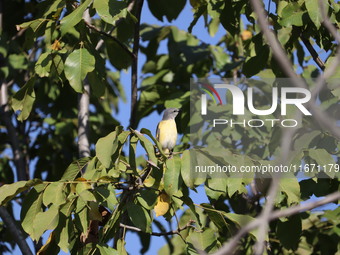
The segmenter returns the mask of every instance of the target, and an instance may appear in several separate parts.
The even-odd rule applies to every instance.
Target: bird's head
[[[176,108],[167,108],[164,112],[163,116],[163,120],[166,120],[175,119],[175,118],[178,114],[180,111],[180,109]]]

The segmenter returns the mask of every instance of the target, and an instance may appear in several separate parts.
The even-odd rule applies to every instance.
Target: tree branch
[[[22,254],[27,255],[33,255],[33,254],[28,245],[23,234],[19,229],[14,220],[5,207],[0,207],[0,216],[4,222],[6,226],[10,232],[12,237],[18,245],[22,253]]]
[[[89,133],[89,115],[90,93],[90,86],[88,81],[87,78],[84,81],[84,91],[82,94],[78,95],[78,147],[79,157],[88,157],[90,156],[90,152]],[[88,8],[84,13],[83,16],[85,22],[90,23],[91,19]]]
[[[135,16],[137,19],[134,30],[133,54],[135,57],[132,62],[131,75],[131,106],[130,123],[130,127],[133,129],[137,129],[136,111],[138,96],[137,91],[138,69],[138,53],[139,49],[140,33],[140,25],[141,13],[143,5],[144,0],[135,0],[136,2],[136,7]]]
[[[324,71],[325,69],[325,65],[323,61],[320,58],[318,54],[313,47],[310,42],[309,39],[304,36],[302,32],[300,35],[300,37],[301,39],[304,44],[311,55],[316,64],[318,65],[320,69]]]
[[[272,213],[272,211],[279,182],[278,176],[274,176],[269,192],[269,196],[264,210],[258,218],[243,228],[226,244],[215,254],[221,255],[224,254],[233,254],[241,238],[251,230],[259,226],[259,236],[255,248],[255,254],[262,254],[264,249],[264,236],[268,229],[269,222],[274,219],[272,215],[281,215]],[[251,3],[254,10],[258,17],[258,22],[261,28],[262,33],[267,40],[272,50],[274,56],[278,62],[285,74],[293,80],[293,84],[298,87],[306,88],[307,84],[297,76],[290,61],[282,47],[271,29],[269,29],[269,25],[266,19],[265,10],[263,9],[262,2],[255,0],[251,0]],[[338,138],[340,133],[338,129],[334,127],[334,123],[327,116],[325,121],[325,114],[321,112],[319,108],[315,105],[315,101],[309,102],[309,107],[312,108],[314,114],[319,123],[326,121],[325,126],[330,129]],[[289,146],[291,139],[287,140],[285,136],[292,137],[292,133],[287,132],[283,138],[282,143],[283,155],[282,159],[286,159],[289,150]],[[293,212],[297,213],[296,210],[301,210],[301,205],[294,208]],[[339,197],[340,193],[335,194],[335,196]],[[327,198],[323,203],[328,203]],[[312,206],[316,205],[314,202]],[[286,210],[292,210],[290,208]],[[284,213],[280,214],[284,216]]]
[[[89,135],[89,114],[90,92],[90,86],[87,79],[85,79],[84,84],[84,92],[78,96],[78,145],[79,157],[83,158],[84,157],[89,157],[90,155],[90,146],[88,137]]]
[[[186,229],[191,228],[195,228],[195,226],[191,225],[196,221],[190,220],[185,226],[181,227],[180,227],[176,230],[174,230],[166,232],[151,232],[150,235],[157,236],[162,236],[171,235],[180,234],[180,232]],[[123,228],[125,228],[134,231],[138,232],[142,232],[142,230],[141,229],[136,227],[130,226],[120,223],[120,227]]]
[[[10,110],[8,104],[8,88],[9,84],[3,81],[0,88],[0,111],[2,119],[3,120],[7,130],[8,137],[10,141],[13,155],[13,161],[16,168],[17,178],[18,182],[19,181],[28,179],[28,175],[26,165],[25,159],[22,151],[20,147],[19,137],[15,128],[12,122],[11,117]]]
[[[303,204],[297,205],[284,210],[277,210],[272,212],[267,220],[272,221],[278,219],[278,218],[287,217],[300,213],[311,210],[320,206],[325,205],[340,199],[340,192],[335,192],[319,200],[315,201],[308,202]],[[229,242],[223,245],[221,249],[212,255],[228,255],[234,254],[236,250],[239,243],[239,240],[249,232],[262,224],[262,220],[258,218],[253,221],[247,225],[242,228]]]

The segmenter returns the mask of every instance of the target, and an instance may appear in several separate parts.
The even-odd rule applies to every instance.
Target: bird
[[[160,144],[164,153],[168,155],[170,155],[172,151],[176,144],[177,138],[177,129],[176,125],[175,118],[181,110],[177,108],[167,108],[164,112],[162,120],[159,122],[157,126],[156,137]]]

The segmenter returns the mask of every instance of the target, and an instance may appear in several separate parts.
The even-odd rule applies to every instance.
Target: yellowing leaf
[[[156,212],[156,217],[165,215],[167,213],[170,208],[170,198],[166,193],[162,193],[158,196],[157,201],[157,203],[155,207],[154,208],[155,214]]]
[[[60,41],[59,40],[55,40],[53,44],[51,46],[52,50],[56,50],[57,51],[62,49],[61,46]]]
[[[250,31],[246,30],[245,30],[241,32],[241,39],[244,41],[249,39],[252,38],[252,33]]]

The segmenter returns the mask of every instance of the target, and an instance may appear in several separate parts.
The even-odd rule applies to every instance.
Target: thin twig
[[[151,232],[150,235],[156,236],[160,236],[173,235],[177,234],[179,235],[181,231],[182,231],[189,228],[195,228],[195,226],[191,225],[195,222],[192,220],[191,220],[185,226],[181,227],[180,227],[176,230],[174,230],[166,232]],[[136,227],[130,226],[120,223],[120,227],[123,228],[125,228],[134,231],[138,232],[142,232],[142,230],[141,229]]]
[[[263,253],[265,241],[265,237],[268,232],[269,226],[269,218],[272,212],[273,207],[275,202],[275,199],[279,185],[280,178],[276,176],[274,176],[271,183],[267,198],[267,201],[265,206],[261,214],[258,218],[258,219],[261,223],[259,226],[258,235],[258,239],[255,245],[255,252],[253,252],[257,255],[262,255]]]

